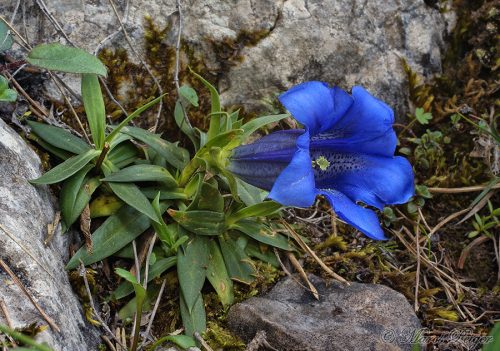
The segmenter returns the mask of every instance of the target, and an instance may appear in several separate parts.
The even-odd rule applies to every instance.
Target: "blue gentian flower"
[[[414,193],[414,178],[411,165],[404,157],[394,156],[397,140],[393,127],[394,117],[392,109],[359,86],[354,87],[351,95],[337,87],[330,88],[326,83],[311,81],[294,87],[280,96],[279,100],[293,116],[305,129],[289,130],[274,132],[250,144],[237,147],[232,154],[229,170],[246,182],[271,192],[268,197],[286,206],[307,207],[312,206],[317,195],[323,195],[330,203],[338,217],[373,239],[386,239],[374,210],[358,205],[358,201],[381,210],[387,204],[399,204],[407,202]]]

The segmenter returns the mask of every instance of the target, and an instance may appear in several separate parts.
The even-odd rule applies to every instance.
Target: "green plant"
[[[277,214],[282,206],[272,201],[263,201],[265,196],[262,191],[237,180],[225,168],[230,152],[258,128],[285,118],[287,114],[259,117],[245,124],[237,112],[222,112],[218,92],[210,83],[196,73],[191,73],[204,84],[211,96],[210,124],[207,132],[191,127],[186,117],[190,111],[198,107],[198,94],[189,86],[181,86],[175,110],[175,122],[192,142],[194,153],[151,132],[127,125],[131,120],[158,102],[162,97],[154,99],[130,114],[119,125],[107,125],[102,94],[97,76],[106,74],[97,58],[70,48],[50,44],[34,49],[27,58],[30,63],[49,69],[71,71],[82,75],[81,86],[83,102],[93,145],[65,130],[33,121],[28,122],[40,145],[61,159],[61,163],[31,182],[35,184],[50,184],[61,183],[60,204],[64,226],[68,228],[77,221],[87,205],[92,208],[91,213],[109,216],[92,234],[92,250],[82,247],[70,260],[66,269],[75,269],[81,262],[88,265],[114,255],[130,257],[132,242],[151,227],[159,238],[148,267],[148,282],[176,266],[180,289],[180,312],[187,337],[191,337],[195,332],[201,333],[206,329],[205,310],[201,291],[206,280],[212,285],[224,307],[234,302],[233,281],[249,284],[255,279],[254,259],[263,260],[275,265],[275,257],[268,257],[266,245],[288,251],[295,250],[288,237],[278,232],[280,225],[271,224],[264,218]],[[125,280],[112,295],[115,299],[123,298],[135,292],[136,325],[138,325],[144,304],[150,293],[129,271],[119,268],[115,272]],[[132,351],[137,347],[139,327],[134,332]],[[140,275],[144,276],[144,267]]]
[[[500,226],[500,222],[498,216],[500,216],[500,208],[494,208],[490,200],[488,204],[489,215],[481,216],[477,213],[474,216],[472,223],[474,230],[469,232],[467,235],[469,238],[473,238],[479,235],[484,235],[490,238],[494,238],[493,233],[490,231],[493,229],[498,229]]]

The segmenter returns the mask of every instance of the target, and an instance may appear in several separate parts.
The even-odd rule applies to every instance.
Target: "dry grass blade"
[[[194,338],[201,344],[206,351],[213,351],[213,350],[208,344],[201,336],[198,332],[195,332],[194,334]]]
[[[478,186],[473,186],[457,188],[442,188],[436,187],[432,188],[428,188],[428,191],[432,193],[453,194],[460,193],[464,193],[481,191],[488,187],[488,185],[480,185]],[[491,189],[500,189],[500,183],[491,187]]]
[[[439,223],[431,230],[427,236],[421,238],[420,240],[420,244],[425,241],[430,240],[431,236],[437,232],[439,230],[445,225],[454,219],[469,211],[470,209],[471,208],[468,208],[461,210],[450,215],[443,220]]]
[[[459,269],[463,269],[465,264],[465,262],[472,248],[485,242],[491,239],[483,235],[475,239],[470,243],[463,249],[459,258],[458,263],[457,265]]]
[[[0,309],[2,312],[6,321],[7,325],[10,329],[14,329],[14,327],[9,313],[6,305],[3,299],[1,297],[0,299]],[[14,339],[11,337],[7,335],[7,337],[12,345],[15,347],[17,346],[17,345]]]
[[[316,300],[319,300],[319,294],[317,290],[313,284],[310,281],[307,276],[307,275],[304,270],[295,256],[292,252],[287,252],[287,256],[294,267],[299,273],[302,278],[306,283],[308,285],[309,289],[313,295]]]
[[[45,312],[38,304],[33,297],[27,290],[22,283],[17,277],[7,264],[0,258],[0,266],[11,278],[14,282],[28,298],[33,305],[38,311],[53,330],[60,333],[60,329],[57,325]]]
[[[89,204],[87,204],[82,212],[80,216],[80,228],[84,236],[86,249],[89,254],[93,254],[93,248],[92,235],[90,229],[91,225],[91,221]]]
[[[289,224],[282,220],[281,222],[288,230],[294,239],[302,249],[306,252],[329,274],[335,279],[345,284],[350,285],[349,282],[342,277],[337,274],[326,265],[315,253],[302,239],[293,229]]]
[[[494,192],[495,191],[490,191],[473,207],[467,215],[457,223],[457,225],[462,223],[464,222],[473,216],[483,208],[487,203],[489,199],[493,196]]]

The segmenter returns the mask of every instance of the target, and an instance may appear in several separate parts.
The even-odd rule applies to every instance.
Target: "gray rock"
[[[242,303],[234,305],[229,312],[228,321],[231,330],[248,342],[261,330],[265,331],[268,344],[281,351],[303,350],[320,351],[356,351],[361,350],[382,351],[411,350],[413,346],[407,341],[412,339],[412,334],[420,329],[420,322],[403,295],[383,285],[352,283],[349,287],[336,282],[328,286],[318,277],[310,276],[311,281],[319,291],[320,301],[315,300],[312,295],[291,278],[287,278],[281,281],[265,296],[252,298]]]
[[[397,117],[402,118],[407,108],[407,80],[399,58],[406,58],[416,71],[427,76],[441,71],[441,55],[444,45],[443,37],[453,24],[453,13],[442,14],[437,10],[426,5],[423,0],[343,0],[333,1],[311,0],[222,0],[181,0],[184,10],[184,25],[183,38],[202,55],[210,70],[217,74],[223,101],[226,105],[239,104],[254,111],[265,107],[263,99],[285,90],[298,83],[309,80],[321,80],[349,89],[354,85],[362,85],[395,108]],[[128,47],[108,0],[81,1],[77,0],[45,0],[48,10],[58,21],[70,40],[80,47],[93,52],[99,47]],[[175,0],[115,0],[117,7],[135,47],[141,56],[148,55],[142,49],[144,30],[142,25],[144,16],[149,14],[159,25],[176,24]],[[43,14],[34,0],[26,2],[25,28],[31,42],[52,41],[67,42]],[[254,45],[244,47],[239,53],[244,57],[242,62],[235,61],[231,63],[218,61],[213,42],[237,39],[242,32],[268,33]],[[16,2],[2,0],[0,4],[0,12],[10,18]],[[69,85],[78,91],[80,85],[75,78],[65,77]],[[13,23],[18,28],[24,27],[21,10]],[[166,40],[173,44],[177,33],[173,29]],[[47,88],[53,96],[58,90]],[[132,59],[137,57],[131,52]]]
[[[72,290],[64,267],[68,254],[67,235],[63,236],[58,229],[47,248],[43,243],[47,233],[47,225],[54,220],[55,212],[54,203],[47,186],[33,186],[27,181],[41,176],[40,160],[33,150],[24,142],[20,136],[0,119],[0,258],[6,262],[14,273],[22,282],[34,299],[62,331],[57,332],[49,328],[38,335],[36,341],[46,342],[57,351],[83,351],[96,350],[99,342],[99,333],[85,322],[80,304]],[[10,277],[0,267],[0,297],[5,303],[14,327],[23,327],[33,323],[40,325],[48,324]],[[0,312],[0,323],[6,323]]]

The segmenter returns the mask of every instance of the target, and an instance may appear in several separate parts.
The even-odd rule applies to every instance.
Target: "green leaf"
[[[114,194],[126,203],[147,216],[152,220],[158,223],[160,222],[151,204],[144,194],[140,190],[135,184],[131,183],[122,183],[108,182],[109,187],[110,187]],[[102,166],[103,171],[106,176],[108,176],[117,169],[113,164],[108,161],[105,161]]]
[[[121,132],[127,134],[140,141],[148,145],[155,151],[165,158],[169,164],[178,169],[183,169],[188,162],[188,158],[184,152],[183,149],[165,140],[154,134],[140,128],[132,127],[124,127]]]
[[[10,49],[13,45],[13,41],[12,34],[9,28],[3,20],[0,20],[0,53]]]
[[[171,217],[185,229],[197,235],[206,235],[210,236],[215,235],[219,235],[223,233],[225,229],[224,217],[225,218],[223,213],[211,211],[176,211],[169,208],[168,212]]]
[[[277,122],[281,120],[290,116],[289,114],[282,114],[278,115],[274,115],[264,116],[253,119],[242,126],[241,129],[243,129],[242,139],[246,139],[254,132],[260,128],[268,124]]]
[[[45,124],[32,121],[26,121],[36,135],[46,142],[56,147],[76,154],[80,154],[85,152],[91,149],[91,148],[85,141],[80,138],[61,128]]]
[[[87,165],[65,181],[61,190],[59,200],[62,216],[67,228],[69,228],[76,220],[80,214],[83,208],[79,208],[75,209],[75,203],[78,195],[81,190],[86,188],[82,187],[86,174],[94,167],[91,165]],[[90,200],[90,194],[87,199]]]
[[[172,267],[176,265],[177,259],[176,257],[169,257],[167,258],[160,259],[152,265],[150,266],[148,274],[148,282],[149,282],[158,277],[167,270]],[[133,285],[127,282],[122,282],[118,287],[113,293],[112,296],[117,300],[125,297],[131,294],[134,290]],[[143,276],[144,272],[142,272],[141,277]]]
[[[236,181],[237,183],[238,195],[244,203],[248,206],[254,205],[260,203],[265,199],[267,192],[264,191],[254,186],[237,179]]]
[[[188,208],[189,211],[196,210],[204,210],[218,212],[224,212],[224,200],[222,196],[217,187],[217,183],[213,184],[206,182],[201,181],[195,196]]]
[[[220,236],[219,241],[220,247],[223,255],[227,270],[231,278],[242,283],[249,284],[254,280],[254,276],[256,272],[253,263],[242,248],[233,240],[231,238]]]
[[[180,86],[179,92],[180,96],[184,97],[190,104],[196,107],[200,106],[199,105],[198,102],[198,98],[197,94],[195,90],[189,86],[185,85],[184,84],[181,88]]]
[[[112,141],[131,120],[140,115],[140,114],[156,104],[161,101],[161,99],[167,94],[163,94],[157,98],[147,103],[136,110],[129,115],[117,126],[114,126],[113,130],[105,139],[108,143]]]
[[[132,284],[136,284],[140,283],[137,281],[136,275],[135,277],[131,272],[121,268],[116,268],[115,270],[116,274],[123,278],[127,281]]]
[[[425,112],[424,109],[419,107],[415,111],[415,117],[419,123],[423,125],[427,125],[432,118],[432,114],[428,112]]]
[[[52,184],[57,183],[70,177],[77,172],[87,165],[90,161],[100,154],[101,151],[97,150],[91,149],[79,155],[74,156],[65,161],[44,174],[40,177],[29,182],[36,184]]]
[[[30,133],[27,138],[34,141],[37,143],[46,150],[63,161],[68,159],[73,156],[75,156],[71,153],[65,150],[63,150],[52,145],[48,143],[41,139],[38,135],[34,133]]]
[[[202,77],[190,69],[191,73],[202,82],[205,86],[210,91],[211,97],[211,113],[214,114],[211,118],[208,133],[208,140],[210,140],[219,134],[220,130],[220,124],[221,116],[213,113],[221,112],[220,97],[215,87]]]
[[[290,241],[284,236],[272,231],[269,227],[264,224],[260,223],[250,220],[243,220],[229,227],[232,229],[237,230],[262,243],[285,250],[289,251],[293,250],[293,246],[291,246]]]
[[[500,350],[500,323],[496,323],[488,336],[491,337],[491,341],[485,343],[482,349],[482,351],[496,351]]]
[[[49,44],[42,44],[35,47],[30,51],[26,60],[33,65],[50,70],[73,73],[84,73],[95,74],[103,76],[107,75],[106,67],[103,64],[98,58],[81,49],[62,45],[58,43],[53,43]]]
[[[186,199],[188,197],[187,196],[181,188],[169,189],[165,189],[157,187],[149,187],[147,188],[141,188],[141,190],[145,196],[149,199],[154,199],[156,195],[160,192],[160,200],[182,199]]]
[[[207,270],[209,255],[208,239],[200,236],[196,236],[191,240],[189,241],[183,246],[184,250],[178,250],[177,255],[177,270],[180,288],[189,312],[191,312],[204,284]]]
[[[177,187],[177,182],[170,173],[165,168],[154,165],[143,164],[139,165],[134,165],[120,170],[111,174],[101,181],[116,182],[131,182],[154,181],[162,182],[167,188],[173,188]]]
[[[204,306],[203,298],[201,293],[198,294],[197,298],[193,307],[191,310],[188,309],[184,298],[182,292],[180,295],[180,312],[183,323],[185,330],[185,334],[189,336],[193,336],[195,332],[202,334],[206,329],[206,314]]]
[[[210,252],[207,273],[207,278],[216,291],[223,305],[226,306],[230,305],[234,302],[233,285],[225,266],[223,257],[217,242],[213,240],[209,241]]]
[[[137,148],[130,142],[126,142],[118,145],[111,149],[107,155],[107,159],[117,167],[120,168],[124,167],[132,163],[138,159],[139,154]]]
[[[266,201],[259,203],[244,208],[229,216],[227,222],[230,224],[235,223],[242,219],[250,217],[254,217],[267,216],[274,214],[282,208],[282,205],[276,202],[272,201]]]
[[[189,123],[185,120],[184,109],[179,99],[176,103],[174,111],[174,117],[177,125],[186,136],[190,139],[194,146],[197,151],[200,146],[198,138],[195,131]]]
[[[250,256],[258,259],[263,262],[267,263],[276,268],[280,268],[280,265],[273,250],[269,246],[265,245],[261,245],[261,244],[255,241],[249,241],[245,249],[246,254]]]
[[[160,223],[154,223],[153,221],[153,226],[161,241],[166,244],[168,248],[172,248],[177,238],[177,231],[171,230],[172,225],[168,226],[164,221],[161,214],[160,204],[159,200],[160,196],[159,192],[153,201],[152,205],[158,216]]]
[[[106,117],[103,97],[102,94],[97,75],[93,74],[83,74],[81,80],[81,89],[83,102],[88,123],[90,128],[93,141],[97,149],[102,150],[104,146],[106,122]]]
[[[80,248],[67,265],[66,269],[73,269],[78,267],[80,258],[86,266],[87,265],[97,262],[112,255],[124,247],[131,242],[150,227],[150,222],[148,217],[129,206],[123,206],[116,214],[109,217],[92,235],[93,247],[93,254],[88,253],[85,247]]]
[[[4,76],[0,75],[0,101],[5,102],[15,102],[17,98],[17,92],[14,90],[8,88],[8,81]],[[0,23],[4,23],[1,21],[0,19]]]

